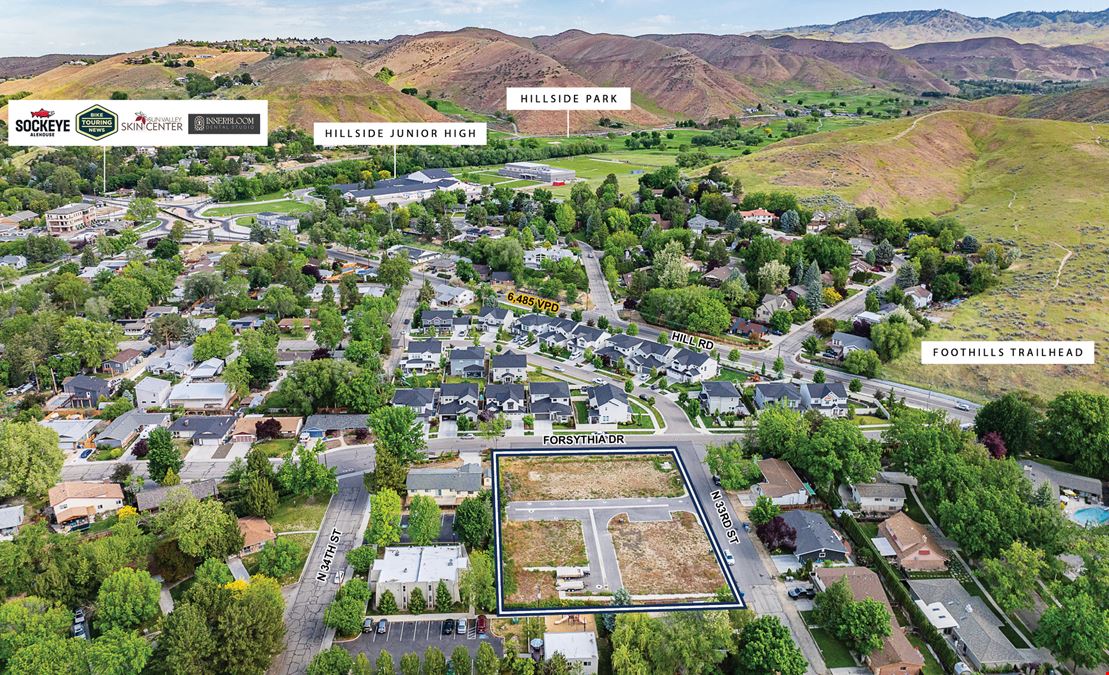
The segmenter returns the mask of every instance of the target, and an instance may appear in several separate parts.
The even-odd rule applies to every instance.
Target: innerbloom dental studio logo
[[[108,137],[116,133],[119,129],[118,116],[113,112],[100,105],[95,105],[82,111],[76,115],[76,132],[86,137],[97,141]]]
[[[202,114],[188,114],[188,131],[189,135],[234,134],[256,134],[261,132],[261,114],[242,114],[202,113]]]
[[[120,124],[121,130],[131,132],[179,132],[184,130],[185,123],[183,116],[165,116],[149,115],[142,111],[136,111],[133,121],[125,121]]]

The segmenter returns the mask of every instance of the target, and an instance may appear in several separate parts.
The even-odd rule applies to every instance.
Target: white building
[[[170,381],[151,377],[147,377],[135,383],[136,405],[141,408],[154,408],[164,406],[168,399],[173,386]]]
[[[552,183],[563,183],[573,181],[576,177],[575,170],[553,167],[545,164],[530,162],[510,162],[497,172],[501,175],[517,179],[530,180]]]
[[[472,291],[466,288],[450,286],[443,286],[437,289],[434,300],[437,307],[464,307],[469,305],[476,301],[476,297]]]
[[[595,675],[598,671],[598,651],[595,632],[582,632],[545,633],[543,638],[544,652],[544,658],[549,659],[556,653],[561,654],[572,667],[579,666],[583,675]]]
[[[87,228],[92,225],[95,208],[94,204],[76,203],[46,211],[45,216],[48,234],[59,236],[66,236]]]
[[[548,260],[556,261],[564,259],[577,259],[577,255],[574,251],[558,246],[548,248],[544,247],[533,248],[524,252],[524,264],[526,268],[538,270],[542,268],[542,263]]]
[[[188,410],[222,410],[227,408],[231,401],[231,394],[227,384],[218,382],[208,383],[198,383],[189,382],[176,385],[172,389],[168,400],[169,406],[182,407]]]
[[[59,440],[58,445],[61,450],[69,452],[77,451],[81,448],[91,447],[92,430],[100,423],[97,419],[80,419],[74,420],[54,419],[41,421],[40,425],[57,432]]]
[[[370,582],[373,588],[375,606],[379,603],[382,595],[385,591],[391,592],[399,609],[407,609],[409,600],[414,589],[419,588],[426,600],[433,604],[439,582],[444,582],[454,601],[459,601],[459,583],[462,572],[468,567],[468,559],[463,545],[433,546],[387,547],[382,557],[374,562],[370,574]]]
[[[256,222],[261,226],[274,232],[288,231],[296,234],[299,228],[299,218],[295,215],[271,212],[264,212],[256,214]]]

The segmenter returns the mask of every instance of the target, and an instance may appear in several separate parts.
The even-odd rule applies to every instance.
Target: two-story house
[[[442,353],[442,342],[438,340],[428,340],[424,341],[413,341],[409,343],[405,352],[402,364],[402,370],[407,374],[422,374],[439,370]]]
[[[587,388],[589,423],[594,424],[623,424],[631,420],[631,410],[626,392],[621,388],[611,384],[604,384]]]
[[[477,325],[483,330],[487,331],[510,330],[516,318],[514,313],[501,307],[483,306],[476,316],[475,320]]]
[[[899,484],[882,482],[880,483],[859,483],[850,485],[852,501],[859,504],[859,509],[863,518],[884,518],[902,510],[906,499],[906,494],[904,486]]]
[[[409,389],[396,389],[392,401],[393,406],[403,406],[411,408],[415,413],[417,417],[427,418],[432,417],[436,414],[437,407],[438,391],[433,388],[413,388]]]
[[[77,528],[83,528],[101,518],[116,512],[123,506],[123,493],[119,484],[113,483],[79,482],[62,482],[49,489],[48,494],[49,509],[56,523],[63,529],[67,531]]]
[[[497,383],[516,383],[525,381],[527,377],[527,354],[519,354],[509,351],[503,354],[493,355],[490,360],[491,381]]]
[[[502,413],[508,415],[521,415],[526,413],[526,393],[523,384],[490,384],[485,387],[485,410],[494,413]]]
[[[829,417],[846,417],[848,413],[848,396],[846,388],[842,383],[806,383],[801,385],[800,390],[804,408],[817,411]]]
[[[568,383],[563,381],[555,382],[534,382],[529,385],[530,405],[532,415],[539,420],[549,420],[553,422],[564,423],[572,419],[574,412],[571,402],[570,391]]]
[[[747,410],[743,403],[741,395],[734,383],[730,381],[724,381],[718,382],[711,381],[702,383],[702,387],[699,397],[703,407],[708,413],[716,415],[725,414],[735,414],[739,415],[746,414]]]
[[[480,410],[480,399],[478,383],[464,382],[462,383],[444,383],[440,386],[439,399],[439,417],[444,420],[456,420],[460,417],[466,417],[472,419],[476,418]]]
[[[686,383],[702,382],[717,376],[719,363],[707,353],[695,352],[689,349],[681,348],[666,368],[666,374],[668,379]]]
[[[791,383],[768,382],[755,384],[755,390],[754,401],[757,409],[762,410],[771,405],[780,405],[795,410],[802,408],[803,399],[799,387]]]
[[[455,377],[484,378],[485,372],[485,348],[478,346],[452,349],[449,358],[449,367],[450,375]]]

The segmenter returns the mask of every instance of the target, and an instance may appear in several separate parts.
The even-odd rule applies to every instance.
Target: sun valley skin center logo
[[[113,112],[99,105],[95,105],[77,114],[76,119],[76,131],[80,134],[94,140],[101,140],[116,133],[119,129],[118,116]]]
[[[138,110],[132,122],[124,122],[120,124],[121,131],[148,132],[183,131],[185,122],[183,116],[153,116]]]

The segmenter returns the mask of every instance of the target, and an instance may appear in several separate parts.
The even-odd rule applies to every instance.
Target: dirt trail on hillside
[[[1063,269],[1069,258],[1073,255],[1072,251],[1064,247],[1060,244],[1056,242],[1052,242],[1058,247],[1065,251],[1065,255],[1061,261],[1057,273],[1055,283],[1053,288],[1057,288],[1060,282]]]
[[[919,117],[915,118],[911,125],[894,136],[889,140],[894,141],[899,140],[914,130],[919,122],[933,116],[954,112],[961,112],[963,111],[952,109],[948,109],[931,112]]]

